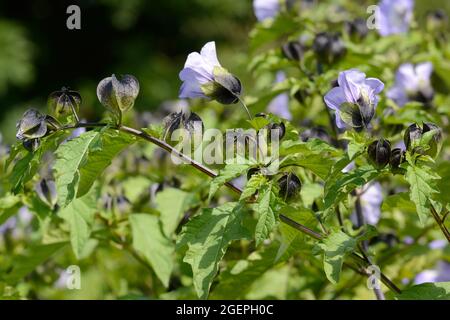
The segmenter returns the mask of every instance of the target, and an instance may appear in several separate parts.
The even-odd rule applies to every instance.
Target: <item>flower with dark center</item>
[[[420,102],[428,106],[432,101],[434,97],[434,91],[431,84],[431,76],[433,72],[433,65],[429,61],[415,66],[409,63],[401,65],[396,74],[396,80],[394,86],[387,92],[387,96],[400,106],[404,106],[407,102],[414,101]]]
[[[56,91],[50,94],[48,100],[48,105],[51,111],[57,118],[64,117],[69,116],[67,115],[78,113],[80,105],[82,100],[80,94],[76,91],[70,90],[69,88],[63,87],[60,91]]]
[[[350,127],[358,131],[360,131],[368,127],[370,122],[375,114],[375,110],[378,104],[379,98],[378,94],[384,89],[384,85],[379,79],[373,78],[366,78],[365,74],[356,69],[352,69],[340,73],[338,79],[338,87],[333,88],[325,95],[324,100],[328,107],[336,112],[336,124],[338,128],[343,129]]]
[[[302,185],[300,180],[295,174],[291,173],[286,173],[278,180],[278,184],[280,189],[279,192],[279,196],[285,200],[285,201],[290,200],[296,198],[299,194],[301,190]]]
[[[369,158],[373,165],[379,169],[381,169],[385,167],[389,162],[391,157],[391,147],[390,142],[384,139],[380,139],[375,141],[370,144],[368,148],[368,152]]]
[[[222,104],[233,104],[238,102],[242,91],[241,81],[221,66],[217,58],[215,42],[208,42],[202,49],[200,53],[196,52],[189,54],[184,67],[179,76],[183,83],[180,90],[179,98],[203,98],[215,100]]]
[[[329,64],[333,63],[343,56],[346,52],[346,49],[344,43],[341,38],[339,33],[322,32],[316,35],[312,47],[318,58],[320,63],[325,63]]]

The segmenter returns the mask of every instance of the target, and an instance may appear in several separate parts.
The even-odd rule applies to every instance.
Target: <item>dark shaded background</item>
[[[245,49],[247,36],[254,21],[250,0],[147,0],[97,0],[65,1],[37,0],[33,1],[1,1],[0,6],[0,74],[0,131],[8,142],[13,138],[15,121],[27,107],[32,106],[45,110],[48,93],[67,85],[81,92],[83,97],[82,117],[92,119],[98,118],[103,110],[96,100],[95,91],[97,82],[108,75],[129,73],[135,75],[141,82],[141,91],[137,107],[143,109],[154,109],[163,101],[177,98],[179,84],[178,76],[188,52],[197,51],[208,41],[215,40],[221,51],[221,59],[232,65],[231,52]],[[72,3],[81,7],[81,30],[69,30],[66,26],[67,15],[66,10]]]

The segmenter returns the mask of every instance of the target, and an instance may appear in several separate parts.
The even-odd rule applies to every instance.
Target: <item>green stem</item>
[[[78,122],[79,124],[80,120],[79,117],[75,108],[73,104],[70,104],[72,113],[74,116],[77,124]]]
[[[245,110],[249,118],[249,120],[252,120],[253,118],[248,108],[243,100],[239,97],[238,98],[238,99],[241,104]]]
[[[207,175],[213,178],[218,177],[217,173],[206,167],[202,164],[192,159],[163,141],[140,130],[124,126],[120,126],[116,127],[111,127],[111,129],[115,129],[134,136],[141,138],[154,144],[168,152],[172,153],[188,164]],[[297,222],[282,214],[279,214],[280,220],[295,229],[317,240],[322,240],[325,236]],[[109,124],[95,123],[78,123],[72,126],[67,126],[61,129],[65,130],[83,127],[105,127]],[[397,293],[401,293],[400,289],[393,284],[385,275],[381,273],[381,280],[388,288]],[[355,261],[368,267],[370,265],[364,258],[353,252],[350,256]],[[230,182],[226,182],[225,185],[226,186],[238,194],[242,194],[243,190],[236,186]]]

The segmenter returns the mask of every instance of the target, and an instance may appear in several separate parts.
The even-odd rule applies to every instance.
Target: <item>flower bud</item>
[[[297,197],[301,190],[301,182],[300,180],[295,174],[291,173],[286,173],[278,180],[279,188],[280,188],[279,195],[281,197],[286,201],[294,198]]]
[[[281,141],[285,135],[286,130],[285,126],[286,125],[282,122],[278,123],[273,123],[268,125],[269,142],[270,140],[271,142],[272,132],[273,131],[278,137],[278,141]]]
[[[187,111],[181,111],[179,112],[171,113],[163,120],[164,126],[164,140],[170,138],[174,132],[178,129],[184,129],[188,131],[190,135],[198,134],[202,132],[204,128],[204,126],[201,118],[195,113]]]
[[[277,123],[273,122],[272,122],[265,126],[265,129],[267,129],[267,141],[270,142],[272,137],[272,131],[273,129],[275,135],[278,136],[278,141],[282,140],[285,135],[286,131],[286,128],[284,122]],[[268,114],[262,112],[257,114],[254,116],[264,118],[270,120],[270,118]]]
[[[48,100],[48,105],[51,111],[57,118],[66,117],[74,112],[78,112],[82,100],[80,94],[76,91],[70,90],[69,88],[63,87],[60,91],[56,91],[50,94]]]
[[[368,155],[370,160],[373,164],[373,165],[379,169],[383,168],[389,163],[391,155],[391,146],[389,141],[382,139],[373,142],[369,145],[368,150]]]
[[[424,153],[434,158],[439,153],[442,146],[442,140],[443,136],[442,129],[433,123],[424,123],[423,126],[423,133],[425,134],[432,131],[434,132],[433,136],[430,142],[429,141],[429,146],[430,148]]]
[[[262,168],[250,168],[247,172],[247,180],[250,180],[252,176],[256,174],[260,174],[262,172],[261,169]]]
[[[21,120],[16,124],[17,132],[16,137],[20,140],[29,139],[33,139],[40,138],[46,135],[47,129],[46,116],[41,114],[38,110],[34,109],[28,109],[24,114]]]
[[[284,44],[281,49],[283,54],[287,59],[295,61],[300,61],[302,58],[304,53],[304,49],[302,45],[299,41],[291,41]]]
[[[422,136],[422,130],[418,124],[414,123],[407,128],[404,135],[404,142],[407,149],[407,150],[411,150],[411,147],[416,145],[420,140]]]
[[[38,138],[34,139],[24,139],[22,143],[24,148],[28,151],[30,152],[34,152],[35,151],[39,148],[40,144],[40,139]]]
[[[317,56],[320,62],[330,64],[336,61],[344,55],[346,51],[345,45],[341,39],[339,33],[322,32],[316,35],[313,44],[313,49]]]
[[[351,38],[356,39],[360,40],[363,39],[367,36],[369,29],[368,29],[366,21],[363,19],[359,18],[352,21],[347,21],[345,24],[345,29]]]
[[[54,209],[56,205],[57,201],[57,195],[55,182],[51,180],[43,179],[35,185],[35,190],[40,200],[50,207],[52,209]]]
[[[310,141],[308,140],[310,139],[319,139],[328,143],[331,144],[331,139],[329,135],[326,130],[322,127],[315,127],[306,130],[300,135],[300,139],[304,142]]]
[[[405,144],[407,149],[411,152],[420,154],[424,155],[428,155],[434,158],[440,151],[442,143],[442,129],[436,125],[432,123],[424,123],[422,128],[417,124],[413,124],[409,126],[405,132],[404,139]],[[434,136],[432,136],[430,141],[425,142],[427,149],[422,143],[423,135],[429,132]]]
[[[405,152],[401,149],[400,148],[396,148],[391,151],[391,154],[389,163],[392,169],[398,169],[401,163],[403,163],[405,160]]]
[[[97,88],[97,96],[102,105],[109,109],[114,113],[120,112],[124,112],[132,108],[139,93],[140,88],[138,80],[133,75],[124,75],[120,80],[113,75],[100,81]]]

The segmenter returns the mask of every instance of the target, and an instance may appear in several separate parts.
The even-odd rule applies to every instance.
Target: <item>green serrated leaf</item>
[[[54,165],[55,176],[58,196],[58,205],[65,207],[75,198],[80,178],[79,168],[86,160],[90,147],[95,144],[95,140],[99,139],[100,133],[97,131],[90,131],[60,146],[56,151],[56,156],[57,158]]]
[[[170,240],[166,238],[162,231],[157,217],[146,214],[134,214],[129,217],[131,225],[133,240],[133,247],[138,253],[142,254],[145,259],[151,266],[165,287],[168,287],[171,274],[174,266],[173,261],[174,245]]]
[[[53,134],[53,135],[42,140],[40,147],[34,152],[27,152],[25,156],[16,162],[10,174],[9,179],[13,193],[17,194],[22,190],[24,185],[34,177],[40,166],[42,157],[48,152],[55,150],[61,141],[64,137],[64,133],[61,132]]]
[[[439,283],[426,283],[418,285],[412,287],[402,291],[402,293],[396,296],[397,299],[402,300],[450,300],[450,282],[441,282]]]
[[[416,164],[411,164],[407,167],[407,171],[405,177],[410,185],[410,199],[414,202],[416,206],[416,210],[420,221],[423,226],[427,220],[430,215],[430,200],[434,194],[438,192],[435,186],[436,182],[435,180],[439,179],[439,177],[436,173],[432,172],[430,167],[420,162]]]
[[[183,261],[191,265],[193,273],[194,285],[199,297],[203,299],[207,297],[212,282],[218,270],[218,264],[224,255],[231,241],[240,239],[249,238],[249,233],[241,224],[243,216],[242,205],[235,203],[227,203],[219,207],[204,209],[201,214],[193,218],[188,224],[184,226],[179,238],[177,245],[180,248],[187,245],[188,248]]]
[[[256,206],[256,211],[258,214],[258,221],[255,230],[255,236],[256,246],[258,246],[265,240],[269,237],[270,233],[274,228],[276,224],[277,219],[273,207],[276,196],[272,190],[272,184],[271,184],[263,190],[260,194],[258,198],[258,202]]]
[[[263,185],[267,182],[267,178],[264,176],[260,174],[254,174],[247,183],[240,197],[240,201],[246,200],[247,199],[253,196],[258,190],[262,188]]]
[[[325,209],[327,209],[338,203],[348,194],[356,188],[364,185],[378,176],[379,171],[371,166],[365,166],[356,169],[348,173],[343,173],[339,171],[336,176],[331,176],[329,181],[327,181],[325,188],[325,194],[324,201]]]
[[[58,203],[61,207],[65,207],[76,197],[80,197],[87,193],[96,179],[111,162],[114,157],[127,146],[136,140],[135,139],[113,130],[104,130],[100,131],[90,131],[80,136],[61,145],[56,151],[56,160],[54,166],[56,183],[58,195]]]
[[[58,215],[68,223],[70,228],[70,240],[73,251],[78,260],[81,256],[86,244],[90,238],[91,230],[97,208],[98,190],[94,187],[89,193],[80,198],[74,200],[67,206],[59,211]]]
[[[23,255],[19,255],[14,258],[12,264],[12,268],[3,277],[6,282],[10,283],[14,283],[25,278],[29,274],[67,244],[67,242],[60,242],[58,243],[49,244],[43,245],[36,245],[29,247],[27,251]]]
[[[357,241],[346,234],[339,230],[330,233],[318,246],[323,252],[324,271],[329,281],[335,284],[339,281],[340,274],[345,256],[353,251],[357,245]]]
[[[195,200],[195,198],[192,194],[178,189],[172,188],[167,188],[157,194],[155,201],[157,210],[161,213],[160,218],[164,232],[167,237],[171,237],[175,231],[179,223],[182,218],[184,213],[191,207]]]
[[[21,204],[21,197],[17,195],[10,194],[6,194],[3,198],[0,199],[0,225],[1,225],[13,215],[17,213],[18,209],[18,208]]]
[[[225,165],[225,167],[220,171],[218,176],[212,179],[210,187],[209,196],[209,200],[213,199],[212,198],[219,188],[227,182],[242,175],[251,167],[251,163],[235,163],[231,162],[231,163]]]
[[[273,245],[260,252],[256,252],[245,260],[240,260],[230,269],[220,274],[218,284],[211,293],[211,299],[239,299],[244,297],[254,282],[258,279],[267,271],[275,265],[274,260],[277,250],[277,245]],[[235,289],[239,287],[239,291]]]

